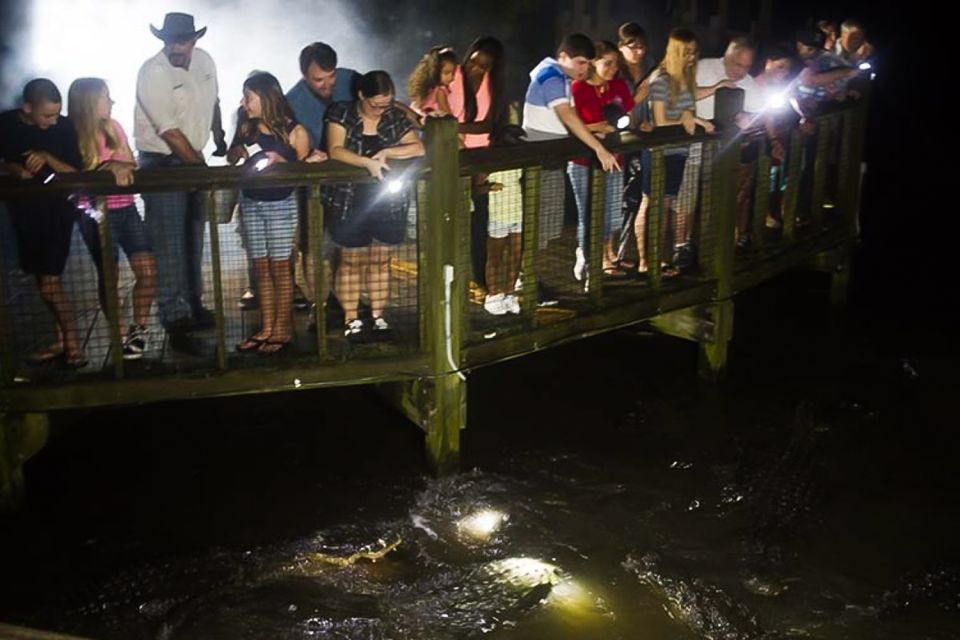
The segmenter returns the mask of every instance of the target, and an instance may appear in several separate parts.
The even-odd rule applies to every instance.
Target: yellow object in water
[[[402,539],[398,538],[393,542],[388,544],[383,540],[378,541],[381,546],[379,549],[371,549],[372,545],[362,548],[356,552],[348,556],[340,556],[318,552],[309,554],[305,559],[314,562],[321,562],[337,566],[344,567],[352,565],[361,560],[368,560],[372,562],[376,562],[398,547],[402,543]]]

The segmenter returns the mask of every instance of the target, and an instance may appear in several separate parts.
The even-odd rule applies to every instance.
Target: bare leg
[[[675,226],[674,227],[674,245],[689,243],[691,228],[691,217],[689,213],[680,209],[679,202],[677,207],[674,211]],[[673,208],[674,198],[670,197],[665,197],[665,205],[668,211]]]
[[[66,354],[69,362],[80,363],[84,358],[76,331],[73,306],[63,288],[61,276],[45,275],[39,275],[38,282],[40,295],[53,313],[59,336],[58,340]]]
[[[343,248],[341,252],[341,258],[339,267],[336,273],[335,284],[335,290],[338,298],[344,310],[346,325],[358,318],[358,309],[362,270],[366,262],[367,248],[353,249]]]
[[[261,318],[261,330],[253,337],[260,341],[266,341],[272,336],[275,329],[276,306],[275,289],[268,257],[254,259],[255,284],[260,304]]]
[[[151,307],[156,293],[156,261],[154,255],[150,252],[141,252],[128,257],[130,265],[136,277],[136,281],[133,292],[133,313],[134,323],[141,326],[146,325]]]
[[[381,245],[370,245],[369,249],[369,260],[367,266],[367,290],[370,297],[371,310],[374,318],[382,317],[384,310],[389,298],[390,290],[389,286],[391,249],[387,246]]]
[[[293,260],[288,258],[279,260],[268,259],[272,286],[272,298],[268,305],[273,307],[274,314],[269,339],[270,346],[265,345],[259,349],[263,352],[271,353],[280,349],[283,343],[289,342],[292,338],[292,326],[291,307],[294,294],[294,281],[291,267]]]
[[[508,237],[507,251],[505,263],[505,292],[512,295],[515,291],[517,278],[519,277],[521,267],[522,255],[522,235],[519,233],[510,233]]]
[[[506,254],[508,247],[508,242],[507,238],[501,238],[487,237],[487,261],[485,271],[486,271],[487,295],[494,295],[504,293],[506,289]]]
[[[634,234],[636,239],[638,258],[637,270],[642,273],[647,271],[647,266],[645,249],[646,239],[646,224],[647,212],[649,208],[649,196],[644,194],[639,205],[634,224]]]

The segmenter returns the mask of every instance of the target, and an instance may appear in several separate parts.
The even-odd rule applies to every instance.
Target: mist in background
[[[137,0],[0,0],[4,7],[0,59],[0,107],[15,107],[24,82],[39,75],[51,78],[65,95],[70,84],[76,77],[95,76],[107,79],[115,103],[114,116],[132,133],[136,77],[142,62],[159,51],[163,43],[152,35],[148,25],[161,26],[165,12],[178,11],[194,14],[197,27],[209,28],[197,45],[211,54],[217,65],[222,106],[228,135],[245,77],[254,69],[272,72],[287,90],[299,79],[298,54],[305,45],[318,40],[329,43],[338,53],[340,65],[362,72],[383,68],[393,76],[400,99],[405,99],[406,79],[421,55],[434,44],[452,45],[461,56],[473,39],[490,34],[504,42],[508,58],[508,88],[511,100],[522,100],[530,69],[545,56],[553,55],[560,32],[583,31],[594,37],[615,39],[616,20],[573,19],[567,3],[544,0],[494,0],[457,6],[438,0],[397,3],[393,0],[320,1],[260,0],[188,0],[177,3],[160,3]],[[649,26],[653,42],[657,42],[659,11],[645,5],[632,5],[622,18],[637,20]]]

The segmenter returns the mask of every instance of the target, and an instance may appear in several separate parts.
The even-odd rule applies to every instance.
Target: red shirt
[[[634,109],[634,99],[626,80],[616,78],[603,85],[593,85],[585,81],[573,81],[572,86],[572,93],[574,105],[577,113],[583,122],[587,125],[605,121],[603,109],[606,104],[618,104],[627,115]],[[590,165],[590,159],[575,159],[575,163],[583,165]]]

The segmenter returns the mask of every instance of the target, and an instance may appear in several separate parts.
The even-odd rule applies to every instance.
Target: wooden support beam
[[[588,270],[587,275],[589,286],[587,293],[592,304],[595,309],[599,308],[602,303],[602,290],[603,272],[602,268],[604,245],[606,239],[604,235],[604,223],[606,204],[606,182],[608,176],[599,165],[593,164],[590,171],[589,198],[589,221],[587,239],[588,246],[587,250]]]
[[[101,197],[97,204],[100,220],[98,227],[103,278],[104,296],[106,307],[103,311],[106,318],[110,343],[111,360],[114,366],[116,378],[122,378],[124,374],[124,365],[120,327],[120,308],[118,296],[118,282],[117,269],[118,263],[115,256],[111,230],[108,220],[109,213],[107,205],[106,197]]]
[[[23,472],[23,464],[41,450],[46,443],[49,432],[49,421],[46,413],[0,413],[0,512],[8,511],[17,507],[23,498],[25,484]]]
[[[673,337],[696,342],[713,342],[717,334],[717,328],[710,305],[699,305],[659,315],[650,320],[650,325],[659,332]]]
[[[710,306],[714,333],[712,341],[699,341],[700,353],[698,367],[698,372],[701,378],[711,381],[718,381],[724,377],[727,363],[729,343],[733,336],[733,325],[734,305],[731,299]]]
[[[307,189],[307,217],[309,250],[313,281],[315,332],[317,343],[317,350],[318,358],[322,361],[327,359],[328,353],[326,334],[326,305],[328,293],[325,256],[323,249],[324,227],[324,210],[322,202],[320,185],[314,184]]]
[[[469,252],[469,212],[463,210],[462,185],[460,180],[458,124],[454,118],[430,118],[426,126],[427,159],[430,172],[426,192],[427,197],[426,208],[418,214],[426,217],[425,236],[420,238],[423,263],[419,266],[420,286],[426,288],[426,346],[432,374],[428,380],[421,381],[421,388],[430,391],[424,396],[429,404],[421,409],[421,418],[426,431],[426,448],[429,465],[437,473],[448,473],[457,470],[459,465],[459,432],[466,424],[466,378],[461,372],[461,338],[464,327],[469,271],[466,267],[468,257],[460,254]]]
[[[210,233],[211,260],[214,290],[214,302],[215,328],[217,345],[216,352],[218,370],[225,371],[227,366],[226,327],[225,312],[223,295],[221,249],[219,239],[219,221],[216,210],[215,192],[211,190],[200,195],[206,200],[202,204],[205,208],[207,215]]]

